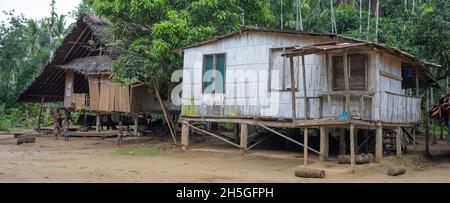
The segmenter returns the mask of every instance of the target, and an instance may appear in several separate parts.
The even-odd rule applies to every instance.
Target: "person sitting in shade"
[[[124,132],[123,134],[124,129],[123,122],[121,121],[119,121],[118,130],[118,134],[117,145],[122,145],[123,141],[123,136]]]

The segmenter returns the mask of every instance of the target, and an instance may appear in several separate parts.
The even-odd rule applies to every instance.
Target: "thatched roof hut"
[[[82,64],[93,63],[98,63],[102,65],[95,68],[99,70],[90,69],[91,72],[108,72],[106,66],[111,63],[105,63],[105,58],[89,58],[89,57],[101,55],[112,55],[117,51],[107,45],[113,43],[113,35],[107,30],[112,26],[110,22],[103,18],[95,16],[91,14],[81,14],[72,31],[66,37],[59,48],[55,52],[53,57],[50,62],[46,64],[40,74],[34,81],[18,98],[17,102],[41,102],[43,98],[45,102],[56,102],[64,100],[65,68],[70,67],[76,67],[83,71]],[[83,80],[84,78],[79,77],[75,80]],[[78,58],[86,58],[75,61],[73,60]],[[57,68],[59,67],[66,67],[64,68]]]

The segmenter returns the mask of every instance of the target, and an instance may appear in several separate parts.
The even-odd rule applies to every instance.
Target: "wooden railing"
[[[420,99],[415,97],[411,97],[403,95],[387,92],[381,92],[380,97],[381,102],[380,103],[380,120],[384,122],[393,123],[416,123],[420,121]]]

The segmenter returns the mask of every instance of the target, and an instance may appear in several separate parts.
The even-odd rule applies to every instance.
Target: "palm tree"
[[[41,28],[37,21],[32,19],[27,21],[27,31],[29,42],[29,47],[27,52],[27,56],[30,57],[34,55],[35,54],[35,50],[39,49],[40,46],[39,41],[39,37],[41,32]]]
[[[65,15],[57,15],[55,23],[53,28],[54,36],[59,40],[61,40],[67,33]]]

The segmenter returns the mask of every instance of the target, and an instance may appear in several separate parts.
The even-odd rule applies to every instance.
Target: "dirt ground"
[[[450,182],[450,154],[445,149],[450,150],[450,145],[442,143],[432,147],[432,151],[438,149],[442,155],[437,155],[433,161],[426,160],[421,152],[415,153],[410,152],[399,159],[393,156],[386,157],[381,164],[357,165],[356,174],[351,174],[349,165],[337,165],[335,158],[323,163],[318,162],[318,158],[310,154],[311,163],[309,167],[326,169],[326,179],[302,179],[294,176],[294,169],[303,163],[301,149],[297,152],[291,152],[260,150],[254,150],[242,155],[238,149],[227,146],[205,138],[192,144],[191,148],[185,152],[181,151],[179,147],[171,143],[171,138],[125,138],[125,145],[115,146],[116,139],[84,138],[74,138],[69,142],[64,142],[62,138],[55,140],[51,137],[38,137],[36,143],[32,144],[15,145],[15,140],[3,140],[7,137],[3,135],[0,139],[0,182],[53,182],[88,183],[93,182],[110,183],[149,182],[153,183],[176,182],[213,182],[271,182],[300,183],[325,182]],[[117,150],[145,146],[150,146],[162,152],[157,155],[149,157],[116,155]],[[402,165],[407,167],[407,173],[401,176],[393,177],[386,175],[389,166]]]

